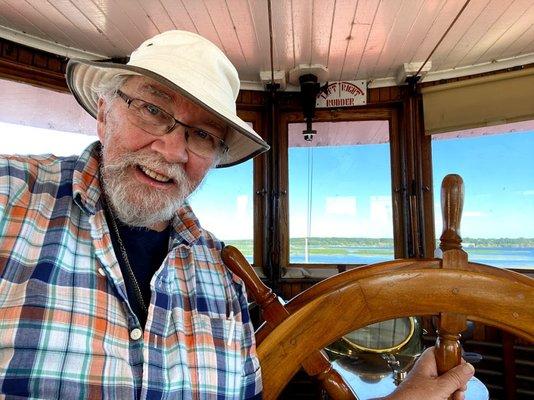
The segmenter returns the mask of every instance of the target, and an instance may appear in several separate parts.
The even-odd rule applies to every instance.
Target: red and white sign
[[[326,91],[322,91],[317,97],[316,104],[317,108],[349,107],[353,106],[364,105],[367,103],[367,85],[365,80],[360,80],[356,81],[341,81],[329,83]]]

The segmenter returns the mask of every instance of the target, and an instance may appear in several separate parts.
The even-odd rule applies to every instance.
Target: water
[[[534,269],[534,248],[467,248],[463,249],[467,252],[470,261],[503,268],[528,269]],[[309,254],[308,262],[320,264],[371,264],[391,260],[394,258],[393,248],[361,247],[343,247],[343,254],[332,253],[330,248],[327,254],[315,253]],[[303,252],[299,253],[292,253],[290,257],[290,263],[304,263],[305,258]]]
[[[468,253],[469,261],[486,264],[493,266],[506,268],[527,269],[534,269],[534,248],[468,248],[463,249]]]

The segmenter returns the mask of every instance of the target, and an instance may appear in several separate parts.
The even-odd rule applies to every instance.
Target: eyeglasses
[[[140,99],[130,97],[120,90],[117,90],[117,94],[125,101],[130,111],[128,114],[129,121],[146,132],[156,136],[162,136],[171,132],[178,125],[183,126],[188,150],[202,157],[209,158],[213,157],[219,150],[222,153],[228,151],[228,147],[222,139],[211,133],[205,130],[188,125],[178,120],[172,115],[153,104]]]

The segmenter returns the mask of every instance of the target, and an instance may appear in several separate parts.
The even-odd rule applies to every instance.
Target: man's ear
[[[107,115],[106,104],[105,100],[101,97],[100,97],[97,104],[97,134],[101,143],[103,143],[105,134],[106,119]]]

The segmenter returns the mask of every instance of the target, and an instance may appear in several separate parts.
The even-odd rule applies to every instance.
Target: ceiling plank
[[[315,2],[307,0],[291,0],[292,8],[292,13],[291,17],[293,34],[293,58],[294,56],[293,64],[297,65],[297,59],[301,63],[308,64],[312,64],[312,52],[311,45],[313,26],[313,17]]]
[[[438,43],[452,22],[455,18],[465,2],[465,0],[446,0],[446,2],[441,4],[437,15],[432,19],[432,23],[428,25],[426,30],[419,32],[419,37],[406,55],[405,59],[408,60],[403,62],[424,62]],[[436,58],[433,56],[431,59],[433,71],[439,69]],[[444,47],[443,43],[441,43],[437,50]]]
[[[1,10],[2,8],[2,18],[6,21],[5,26],[17,26],[16,30],[49,40],[53,40],[53,38],[46,32],[41,29],[31,17],[32,16],[25,13],[29,5],[26,2],[18,4],[11,0],[0,0]]]
[[[55,31],[64,32],[65,34],[60,36],[52,35],[52,40],[67,46],[69,47],[73,47],[80,50],[93,51],[96,42],[89,39],[90,33],[84,34],[81,29],[76,26],[64,15],[48,2],[32,2],[31,5],[35,12],[41,14],[49,21],[47,24],[53,25]],[[69,40],[69,44],[64,40],[65,35],[68,35]],[[101,49],[99,53],[102,54],[105,49]],[[39,37],[46,40],[44,37],[37,35]]]
[[[493,30],[496,22],[510,6],[513,0],[491,0],[481,11],[477,18],[469,24],[465,33],[446,56],[447,61],[443,65],[443,69],[456,68],[468,65],[464,60],[465,56],[473,49],[480,40],[483,40],[484,36]]]
[[[452,68],[454,64],[450,64],[453,58],[449,56],[456,46],[464,46],[468,44],[468,40],[464,40],[468,33],[474,21],[478,21],[480,16],[489,4],[491,0],[477,0],[470,2],[449,32],[447,34],[436,50],[432,57],[432,66],[439,70]],[[458,10],[448,22],[448,26],[443,30],[443,34],[449,25],[450,25],[465,2],[461,0],[458,5]]]
[[[533,32],[534,24],[534,2],[531,3],[522,15],[510,25],[508,29],[491,45],[484,55],[477,59],[474,63],[479,63],[483,60],[496,60],[515,56],[519,54],[523,54],[534,53],[534,36]]]
[[[295,59],[293,26],[292,25],[292,9],[291,11],[292,1],[283,1],[281,2],[273,2],[272,13],[272,23],[273,29],[274,47],[276,51],[275,59],[278,64],[278,69],[282,69],[287,71],[293,68],[297,65],[298,60]]]
[[[124,56],[128,55],[144,41],[146,37],[126,12],[123,8],[119,8],[115,2],[110,2],[102,0],[91,0],[94,5],[105,18],[105,25],[111,25],[116,28],[119,34],[123,36],[129,50]],[[77,0],[84,3],[87,0]]]
[[[160,0],[163,6],[167,12],[172,21],[173,25],[178,29],[198,33],[198,30],[191,16],[187,11],[185,7],[181,1],[173,0]]]
[[[162,32],[152,19],[148,17],[140,5],[138,0],[118,0],[115,2],[109,2],[108,6],[113,14],[113,20],[122,18],[127,20],[131,24],[133,29],[140,33],[142,39],[139,43]]]
[[[268,10],[267,1],[249,0],[247,1],[251,16],[251,23],[254,28],[254,35],[258,44],[258,50],[261,56],[256,61],[259,71],[270,71],[271,68],[270,63],[270,46],[269,33]],[[278,54],[278,47],[275,42],[273,51],[274,65],[274,69],[280,69],[280,66]]]
[[[111,19],[111,15],[105,13],[103,9],[93,2],[85,0],[71,0],[71,2],[90,22],[94,26],[111,42],[116,46],[117,52],[112,56],[119,57],[123,57],[130,54],[131,52],[136,46],[124,32],[128,32],[132,30],[131,27],[125,31],[120,30]]]
[[[377,11],[361,61],[360,74],[367,79],[371,79],[374,78],[373,74],[381,54],[383,53],[385,46],[392,34],[392,30],[395,26],[395,22],[398,17],[402,2],[394,2],[395,6],[390,2],[381,1],[378,7]]]
[[[334,9],[335,2],[328,1],[314,0],[313,6],[312,27],[310,35],[311,41],[309,44],[311,47],[310,53],[311,57],[311,63],[313,64],[328,65],[328,59],[331,31],[333,27]]]
[[[86,17],[83,12],[70,1],[66,0],[61,1],[57,0],[49,2],[50,4],[61,16],[69,21],[74,30],[70,26],[68,31],[74,33],[74,36],[78,42],[89,42],[84,49],[97,53],[102,53],[111,55],[120,54],[120,49],[107,37],[105,33],[95,26],[91,20]],[[47,9],[46,12],[51,12],[51,9]]]
[[[371,1],[362,1],[358,2],[351,40],[350,40],[347,48],[346,57],[339,76],[339,80],[346,79],[365,79],[361,71],[362,61],[369,39],[370,35],[377,13],[380,2],[380,0],[375,0]]]
[[[532,3],[532,0],[515,0],[505,9],[491,27],[477,42],[470,50],[461,56],[461,60],[457,62],[457,65],[471,65],[481,62],[477,60],[487,60],[491,59],[485,55],[492,45],[497,42],[502,35],[515,24],[519,22],[518,21]],[[503,43],[501,48],[507,48],[511,43]]]
[[[208,2],[205,3],[207,13],[214,28],[222,42],[224,37],[224,49],[225,53],[234,64],[246,65],[247,61],[241,43],[238,38],[236,30],[237,30],[229,12],[226,2]],[[243,20],[238,23],[241,24],[250,24],[251,21]],[[243,18],[243,13],[239,17]]]
[[[347,72],[345,66],[349,45],[355,40],[359,41],[363,39],[359,37],[353,37],[353,32],[356,21],[357,12],[360,2],[348,1],[345,0],[341,1],[337,1],[334,13],[334,18],[330,40],[329,51],[327,65],[329,70],[330,80],[341,80],[343,72]]]
[[[226,0],[227,10],[243,55],[245,64],[239,71],[241,79],[248,80],[258,80],[261,67],[261,62],[262,56],[251,10],[248,0]]]
[[[243,80],[259,83],[259,72],[271,70],[267,0],[0,0],[0,24],[8,28],[4,30],[4,37],[64,55],[79,50],[111,57],[128,55],[144,40],[168,29],[182,29],[198,33],[213,42],[225,52],[236,66]],[[424,61],[452,22],[466,0],[272,0],[273,14],[274,68],[288,72],[300,64],[322,64],[328,68],[328,80],[394,78],[403,63]],[[534,0],[471,0],[463,15],[437,49],[431,60],[433,73],[451,67],[442,73],[452,76],[466,72],[465,66],[482,63],[480,71],[490,68],[489,63],[495,60],[534,53]],[[509,65],[521,65],[528,58],[518,58]],[[385,79],[375,84],[391,84],[392,79]]]
[[[387,71],[382,73],[382,76],[395,76],[404,63],[412,62],[413,55],[421,44],[438,17],[439,14],[446,2],[446,0],[439,1],[405,2],[402,8],[410,8],[417,11],[413,19],[406,21],[410,28],[406,31],[401,28],[404,32],[404,38],[398,41],[398,48],[393,48],[389,50],[393,53],[393,57],[387,57]]]
[[[207,10],[204,0],[196,0],[192,1],[188,0],[181,0],[187,12],[195,22],[195,26],[198,31],[197,33],[211,41],[226,53],[227,51],[223,38],[220,37]]]
[[[160,0],[138,0],[139,6],[145,15],[145,19],[149,19],[157,28],[159,32],[164,32],[170,30],[176,29],[176,25],[174,23],[171,19],[167,10],[162,4]]]
[[[374,66],[370,65],[371,69],[369,76],[372,77],[387,76],[388,72],[393,69],[392,64],[401,48],[406,44],[405,40],[409,33],[413,30],[416,21],[425,7],[425,4],[436,3],[434,2],[426,2],[423,0],[403,0],[392,22],[390,22],[391,27],[378,58],[377,58]],[[386,25],[389,22],[385,21]]]

